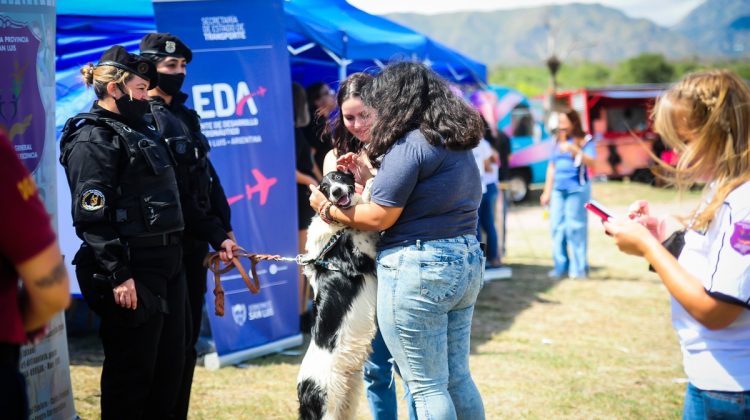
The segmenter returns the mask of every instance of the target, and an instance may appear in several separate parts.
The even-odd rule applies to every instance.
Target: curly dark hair
[[[420,130],[430,144],[437,146],[441,144],[452,150],[464,150],[476,147],[483,135],[483,126],[479,113],[453,92],[442,78],[421,63],[401,62],[388,66],[374,78],[370,88],[366,89],[362,97],[364,102],[377,111],[377,117],[371,130],[372,139],[368,147],[368,155],[372,163],[377,166],[378,158],[386,153],[393,144],[409,132],[416,129]]]
[[[344,102],[351,98],[361,98],[363,92],[371,83],[374,77],[369,74],[363,73],[354,73],[340,83],[337,98],[337,103],[338,107],[331,119],[330,129],[333,147],[336,151],[337,156],[341,156],[349,152],[357,153],[361,151],[364,145],[360,140],[350,133],[345,126],[341,109]]]

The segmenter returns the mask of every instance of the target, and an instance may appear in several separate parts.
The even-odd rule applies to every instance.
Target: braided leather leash
[[[224,316],[224,291],[221,284],[220,276],[236,268],[250,292],[257,294],[260,289],[260,285],[256,270],[257,262],[270,260],[281,261],[286,261],[291,259],[282,257],[278,255],[259,254],[249,253],[241,248],[233,252],[233,259],[227,263],[223,263],[219,256],[219,252],[212,252],[208,254],[204,260],[203,265],[214,273],[215,283],[215,287],[213,292],[215,296],[215,312],[217,316]],[[251,263],[251,270],[252,280],[248,275],[247,271],[242,265],[240,261],[242,257],[249,259]],[[295,261],[295,259],[290,260]]]
[[[302,254],[292,258],[278,255],[249,253],[241,247],[233,252],[233,258],[230,262],[222,264],[219,252],[212,252],[207,255],[204,260],[203,265],[214,273],[215,283],[215,287],[213,292],[215,296],[215,312],[217,316],[224,316],[224,291],[221,283],[220,276],[236,267],[247,287],[253,294],[257,294],[260,289],[259,281],[256,270],[257,262],[264,261],[275,261],[294,262],[298,265],[316,264],[336,272],[339,269],[332,263],[324,260],[325,255],[333,248],[337,241],[341,238],[343,231],[339,231],[331,237],[318,256],[312,257]],[[251,269],[252,281],[248,276],[247,272],[240,262],[240,257],[248,258],[251,262]]]

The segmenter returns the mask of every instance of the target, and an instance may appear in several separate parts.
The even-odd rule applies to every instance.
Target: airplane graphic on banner
[[[254,168],[250,171],[257,182],[253,187],[249,184],[245,184],[245,194],[239,194],[227,198],[228,203],[231,205],[244,198],[248,200],[252,200],[252,198],[255,193],[259,193],[260,201],[260,205],[264,205],[266,204],[270,188],[278,182],[277,177],[266,178],[260,170]]]

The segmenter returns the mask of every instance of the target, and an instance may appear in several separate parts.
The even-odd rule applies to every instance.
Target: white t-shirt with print
[[[750,390],[750,181],[730,192],[705,233],[688,230],[685,236],[685,245],[678,259],[679,263],[691,273],[701,280],[707,293],[717,299],[737,304],[745,308],[732,324],[722,330],[709,330],[689,315],[676,300],[672,297],[672,319],[681,343],[685,371],[691,383],[699,389],[706,390],[739,392]]]

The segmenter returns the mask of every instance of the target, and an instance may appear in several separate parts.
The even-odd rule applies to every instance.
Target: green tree
[[[513,88],[528,96],[534,96],[544,93],[549,83],[549,77],[547,69],[541,66],[499,67],[494,68],[490,73],[489,78],[489,83]]]
[[[610,66],[606,64],[590,62],[565,62],[558,74],[558,86],[560,90],[587,87],[598,87],[610,85],[623,85],[641,83],[666,83],[676,81],[688,73],[716,68],[725,68],[734,71],[742,78],[750,80],[750,62],[740,60],[702,61],[696,57],[673,62],[669,62],[660,54],[643,54]],[[490,72],[489,83],[514,88],[528,96],[542,95],[549,87],[549,71],[541,64],[537,66],[496,67]]]
[[[543,94],[549,86],[549,73],[545,66],[500,67],[493,68],[489,76],[489,83],[499,85],[511,87],[528,96],[534,96]],[[569,89],[583,87],[592,87],[603,86],[611,83],[612,68],[600,63],[584,62],[565,63],[561,68],[557,76],[559,89]]]
[[[622,62],[615,72],[615,82],[624,84],[641,83],[666,83],[674,80],[675,76],[675,71],[674,66],[667,61],[663,55],[652,53],[644,53]]]
[[[558,78],[559,86],[563,89],[567,89],[583,87],[598,87],[611,84],[611,79],[612,69],[605,64],[589,62],[581,62],[579,63],[573,63],[565,65],[560,72]]]

